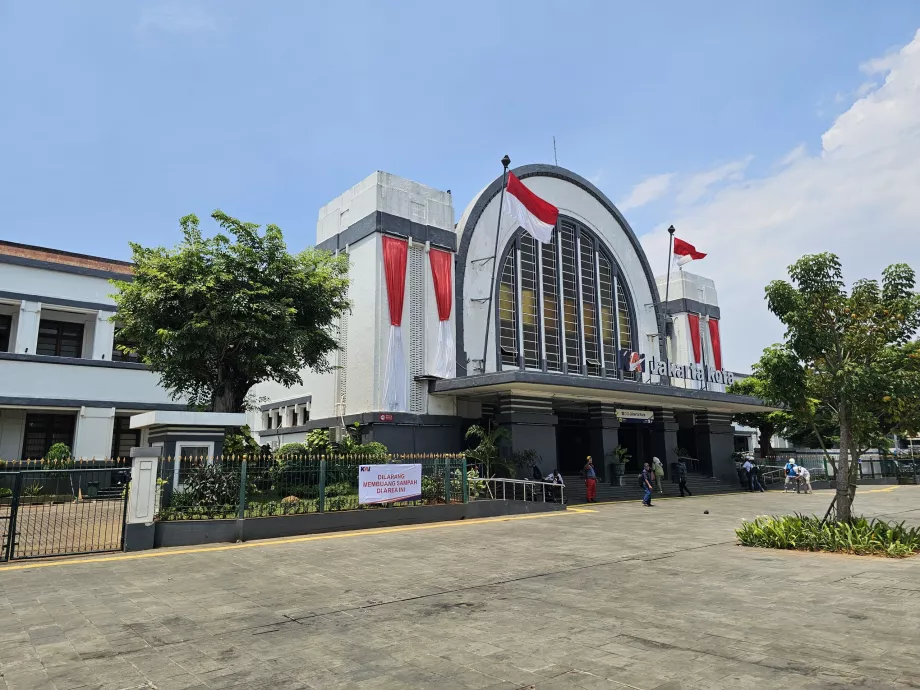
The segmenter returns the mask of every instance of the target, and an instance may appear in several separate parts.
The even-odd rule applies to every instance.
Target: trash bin
[[[97,481],[95,482],[88,482],[87,487],[87,498],[95,498],[98,496],[99,486],[99,482]]]

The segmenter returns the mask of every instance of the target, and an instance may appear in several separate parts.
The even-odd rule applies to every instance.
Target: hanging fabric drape
[[[451,298],[453,286],[452,275],[452,253],[431,248],[429,255],[439,320],[437,357],[435,365],[434,375],[444,378],[452,378],[455,373],[455,350],[454,341],[450,327],[450,321],[452,302]]]
[[[382,239],[383,256],[390,321],[386,370],[384,385],[384,406],[387,411],[408,411],[408,378],[401,326],[404,302],[408,248],[408,241],[384,235]]]
[[[693,351],[693,362],[697,364],[701,363],[701,344],[700,317],[696,314],[690,313],[688,316],[690,337]]]
[[[721,345],[720,340],[719,321],[716,319],[710,318],[708,322],[710,338],[713,352],[713,364],[715,368],[721,370],[722,366]]]

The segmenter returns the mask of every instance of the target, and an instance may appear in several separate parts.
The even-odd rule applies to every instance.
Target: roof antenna
[[[553,136],[554,161],[554,165],[558,166],[558,160],[557,156],[556,143],[555,136]]]

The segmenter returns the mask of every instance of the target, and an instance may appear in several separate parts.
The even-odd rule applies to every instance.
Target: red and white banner
[[[708,325],[713,355],[713,365],[718,370],[722,370],[722,360],[719,323],[717,319],[710,318],[708,321]]]
[[[408,241],[388,236],[382,236],[382,244],[390,322],[387,358],[384,386],[384,409],[391,411],[408,411],[408,378],[401,326],[404,302],[408,246]]]
[[[559,209],[538,196],[520,182],[513,173],[509,171],[505,190],[506,194],[504,210],[516,223],[536,239],[545,243],[551,242],[552,236],[558,217]]]
[[[697,364],[701,363],[701,343],[700,320],[700,316],[696,314],[688,313],[689,332],[692,349],[693,359],[693,363]]]
[[[674,260],[677,265],[681,266],[693,260],[697,260],[705,258],[708,254],[697,251],[694,246],[680,239],[675,237],[673,248]]]
[[[363,465],[358,467],[359,504],[376,504],[407,501],[420,499],[422,493],[421,486],[422,464],[385,464],[381,465]]]
[[[430,249],[429,258],[439,318],[437,356],[433,375],[443,378],[453,378],[456,372],[454,339],[450,326],[450,319],[452,307],[452,292],[453,288],[452,271],[453,254],[449,252],[435,249]]]

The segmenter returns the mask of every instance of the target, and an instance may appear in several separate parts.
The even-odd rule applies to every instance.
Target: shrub
[[[36,481],[29,484],[23,486],[21,490],[22,495],[26,497],[36,497],[41,495],[44,489],[42,484]]]
[[[905,557],[920,552],[920,528],[907,528],[903,523],[895,524],[876,519],[859,518],[851,522],[823,521],[816,517],[797,514],[792,516],[761,516],[750,522],[745,521],[736,533],[742,545],[784,549],[849,553],[859,555],[879,555],[893,557]]]
[[[0,499],[4,498],[8,498],[12,496],[12,489],[4,487],[0,487]]]
[[[359,508],[359,497],[355,494],[343,495],[331,497],[327,497],[325,503],[324,509],[327,511],[353,510]]]
[[[226,468],[218,463],[202,465],[194,468],[186,480],[185,489],[182,493],[192,505],[203,506],[236,505],[239,501],[240,483],[239,469],[232,467]]]
[[[357,487],[354,483],[347,482],[338,482],[330,484],[325,487],[325,496],[327,499],[333,497],[343,496],[355,493]]]
[[[273,453],[276,458],[283,458],[295,456],[305,456],[309,454],[309,451],[306,444],[301,443],[288,443],[281,446]]]
[[[307,434],[304,445],[307,453],[317,455],[328,454],[330,451],[330,442],[328,430],[320,428],[312,430]]]
[[[55,443],[49,449],[42,461],[43,466],[55,468],[64,468],[73,466],[72,452],[69,446],[63,443]]]

